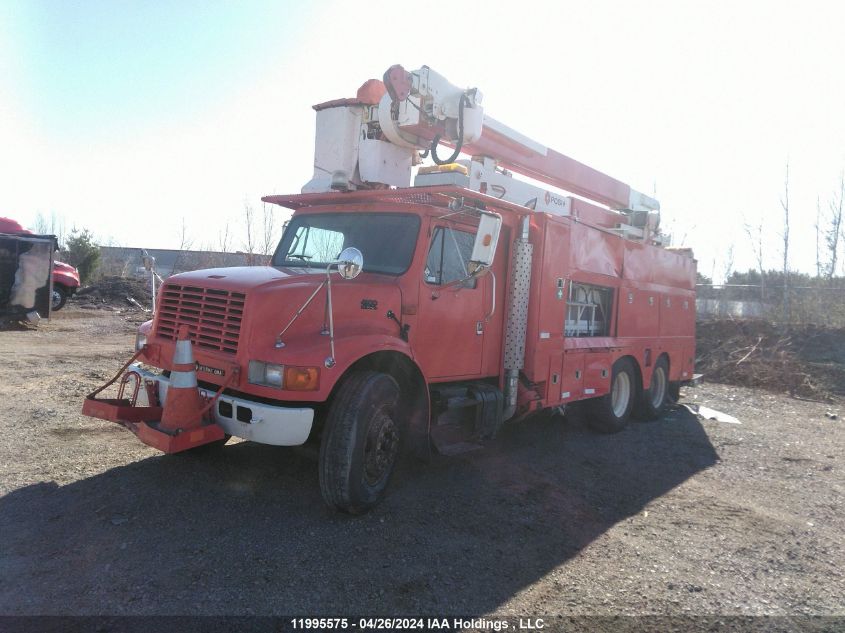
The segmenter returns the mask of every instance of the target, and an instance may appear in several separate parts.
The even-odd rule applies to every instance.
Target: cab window
[[[401,275],[409,268],[418,240],[420,220],[416,215],[392,213],[309,213],[296,216],[291,220],[284,233],[272,261],[273,266],[313,268],[324,268],[336,259],[344,248],[353,246],[361,250],[364,257],[363,271],[391,275]]]
[[[424,274],[426,283],[437,285],[445,285],[469,277],[469,263],[475,239],[473,234],[448,227],[439,226],[434,229],[426,263]],[[476,279],[468,279],[464,287],[474,288],[476,284]]]

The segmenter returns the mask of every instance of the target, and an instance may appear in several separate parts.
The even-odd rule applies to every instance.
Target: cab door
[[[415,357],[428,379],[443,379],[476,376],[481,373],[485,323],[484,297],[489,275],[463,281],[468,275],[468,267],[476,232],[472,229],[434,220],[431,225],[429,246],[423,277],[420,281],[420,293],[416,334],[413,338]]]

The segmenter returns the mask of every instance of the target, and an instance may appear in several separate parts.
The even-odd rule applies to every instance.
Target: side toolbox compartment
[[[560,389],[560,399],[563,404],[582,399],[583,395],[585,362],[585,352],[578,350],[568,350],[563,354],[562,371],[562,375]]]

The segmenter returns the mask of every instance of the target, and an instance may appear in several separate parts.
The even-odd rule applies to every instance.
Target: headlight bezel
[[[247,382],[254,385],[292,391],[317,391],[319,387],[320,368],[311,366],[305,367],[279,364],[256,360],[249,360],[247,374]]]
[[[283,389],[284,366],[279,364],[271,363],[264,361],[250,360],[248,366],[248,383],[261,386]],[[267,375],[273,376],[272,381]]]

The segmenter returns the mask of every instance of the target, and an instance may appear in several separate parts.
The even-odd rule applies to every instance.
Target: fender
[[[427,462],[430,458],[431,405],[427,379],[413,358],[410,346],[403,341],[390,337],[385,337],[369,336],[370,341],[362,344],[357,348],[367,353],[348,365],[335,381],[335,390],[349,374],[361,369],[370,369],[389,374],[397,380],[402,394],[401,398],[399,418],[406,424],[406,446],[413,455]],[[380,349],[371,351],[379,345]]]

